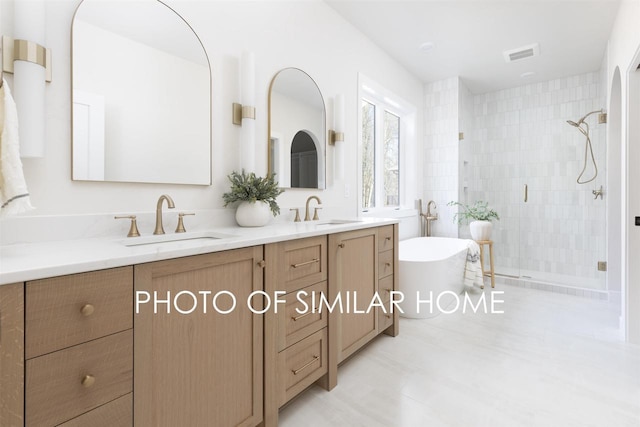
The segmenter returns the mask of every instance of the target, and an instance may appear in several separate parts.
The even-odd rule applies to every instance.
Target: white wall
[[[301,207],[310,194],[320,194],[324,207],[323,216],[357,216],[356,162],[357,144],[357,74],[361,71],[414,105],[422,105],[422,83],[356,30],[322,1],[224,1],[166,1],[189,22],[203,42],[212,64],[213,86],[213,186],[199,186],[76,182],[71,181],[70,146],[70,30],[73,13],[80,0],[47,1],[47,44],[53,51],[53,82],[47,85],[47,127],[46,156],[42,159],[24,159],[25,174],[36,210],[32,215],[57,215],[152,211],[159,194],[167,193],[173,196],[178,209],[222,209],[221,194],[229,188],[225,177],[238,165],[238,146],[241,128],[233,125],[231,119],[231,103],[239,101],[239,58],[243,49],[255,52],[256,70],[256,106],[257,174],[265,174],[267,170],[267,97],[270,80],[276,72],[285,67],[297,67],[309,73],[318,85],[326,101],[341,93],[345,95],[346,126],[344,181],[337,184],[329,173],[325,191],[289,190],[279,197],[284,219],[291,220],[287,207]],[[1,2],[3,34],[11,35],[13,1]],[[330,146],[327,155],[330,164],[334,151]],[[421,114],[418,114],[418,129],[421,129]]]
[[[640,251],[640,228],[633,224],[634,216],[640,215],[640,162],[640,131],[637,127],[640,120],[640,93],[630,94],[629,81],[629,73],[638,73],[633,70],[637,65],[640,51],[640,1],[622,1],[609,41],[607,67],[608,83],[611,87],[617,67],[621,74],[622,109],[621,114],[622,123],[621,127],[623,136],[622,161],[620,165],[614,165],[621,168],[623,177],[622,200],[622,218],[618,219],[622,226],[622,255],[626,268],[623,274],[623,293],[625,300],[623,304],[627,338],[632,342],[640,343],[640,264],[636,261]],[[634,112],[629,108],[634,106],[638,107]],[[615,225],[615,219],[610,221]]]

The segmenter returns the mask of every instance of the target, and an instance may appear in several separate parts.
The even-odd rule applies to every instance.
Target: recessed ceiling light
[[[532,71],[527,71],[529,72],[525,72],[520,75],[521,78],[525,78],[530,77],[536,74]]]
[[[436,45],[432,42],[425,42],[421,44],[419,48],[421,52],[426,52],[432,50],[435,46]]]

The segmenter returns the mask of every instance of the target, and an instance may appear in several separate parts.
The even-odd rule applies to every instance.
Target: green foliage
[[[453,220],[459,224],[461,224],[465,221],[477,220],[478,221],[490,221],[493,219],[498,220],[500,219],[498,214],[495,210],[488,208],[488,202],[477,201],[472,205],[468,205],[452,201],[447,204],[449,206],[458,206],[462,209],[455,214]]]
[[[268,175],[264,178],[256,176],[253,172],[246,174],[243,168],[242,173],[234,171],[227,177],[231,183],[231,188],[229,192],[223,194],[224,206],[237,202],[247,201],[250,202],[263,201],[268,203],[273,216],[275,216],[280,213],[280,209],[275,199],[285,190],[278,187],[278,183],[275,179],[275,174]]]

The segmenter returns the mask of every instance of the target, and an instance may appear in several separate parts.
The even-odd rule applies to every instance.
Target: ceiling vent
[[[538,42],[530,45],[524,46],[518,48],[505,51],[503,53],[505,60],[507,63],[521,60],[535,56],[538,56],[540,53]]]

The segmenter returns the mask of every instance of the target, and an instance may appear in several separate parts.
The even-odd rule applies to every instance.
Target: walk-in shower
[[[500,215],[500,221],[494,221],[492,234],[496,273],[513,279],[583,289],[602,291],[606,288],[606,272],[599,270],[599,263],[606,260],[606,198],[594,193],[606,188],[607,162],[606,126],[599,126],[605,117],[598,117],[606,98],[605,88],[601,87],[601,73],[589,73],[478,95],[462,93],[464,104],[471,106],[463,110],[465,139],[457,142],[459,157],[458,200],[468,203],[477,200],[488,201]],[[469,227],[463,224],[458,231],[461,237],[469,237]],[[586,185],[576,184],[576,178],[582,172],[579,182],[590,182]],[[597,162],[597,176],[594,180],[594,166],[591,162]],[[586,147],[586,169],[583,159]]]
[[[597,166],[589,133],[589,126],[585,119],[591,115],[599,112],[601,116],[604,114],[603,110],[597,110],[588,113],[576,122],[567,119],[568,124],[575,127],[586,137],[584,155],[584,161],[582,170],[576,180],[578,184],[585,184],[594,181],[598,174],[598,170]],[[594,168],[594,174],[589,180],[583,180],[583,176],[587,168],[589,155]],[[602,123],[602,118],[600,120]]]

